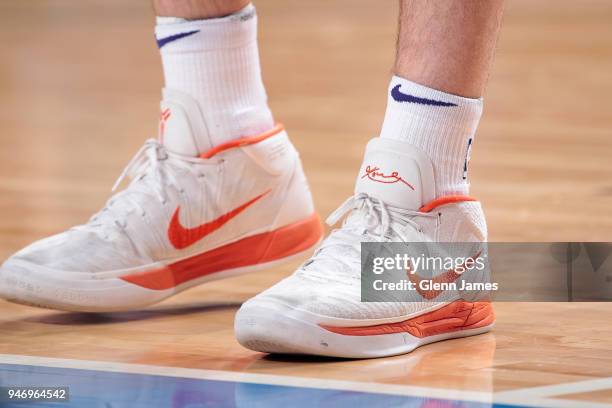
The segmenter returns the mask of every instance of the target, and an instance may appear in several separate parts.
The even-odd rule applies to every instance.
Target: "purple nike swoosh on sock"
[[[424,105],[437,106],[452,107],[457,105],[453,103],[424,98],[413,96],[415,95],[405,94],[400,91],[401,84],[397,84],[391,91],[391,95],[395,101],[400,102],[404,102],[420,104]]]
[[[199,32],[201,30],[192,30],[194,31],[190,31],[176,34],[166,37],[158,39],[156,37],[156,41],[159,49],[160,48],[161,48],[169,43],[170,43],[177,40],[194,34]]]

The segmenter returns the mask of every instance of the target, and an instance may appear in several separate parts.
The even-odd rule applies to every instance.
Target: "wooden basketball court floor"
[[[73,385],[73,406],[216,406],[222,403],[240,406],[306,406],[377,405],[451,407],[502,404],[571,407],[612,405],[612,305],[604,303],[497,303],[498,324],[490,334],[429,345],[405,356],[361,361],[268,356],[244,349],[233,338],[233,317],[240,303],[289,274],[297,263],[263,272],[204,285],[157,306],[137,312],[90,315],[41,310],[0,302],[0,385]],[[153,14],[147,1],[7,0],[0,1],[0,125],[0,256],[2,260],[31,241],[84,221],[105,202],[113,181],[146,137],[154,137],[162,75],[152,31]],[[475,144],[471,168],[472,192],[484,202],[492,241],[609,241],[612,234],[612,5],[611,1],[510,0],[508,4],[496,61],[485,100],[485,113]],[[259,1],[258,5],[264,77],[275,116],[286,125],[303,158],[320,215],[326,216],[350,194],[365,144],[379,130],[385,106],[385,92],[393,59],[397,4],[369,0]]]

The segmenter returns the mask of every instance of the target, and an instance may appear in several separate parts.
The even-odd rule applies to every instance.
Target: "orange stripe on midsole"
[[[251,236],[198,255],[168,265],[164,267],[121,277],[125,281],[148,289],[159,290],[170,289],[188,281],[221,271],[263,263],[281,259],[306,250],[316,244],[323,235],[323,229],[317,214],[314,214],[303,220],[272,231]]]
[[[200,153],[200,158],[206,159],[210,158],[219,153],[226,150],[247,145],[254,144],[273,136],[283,131],[284,127],[282,124],[278,123],[271,129],[261,134],[257,135],[244,137],[234,140],[228,142],[215,147],[201,154]]]
[[[333,333],[352,336],[360,336],[381,335],[399,333],[408,333],[416,337],[421,338],[456,331],[473,329],[491,325],[495,319],[494,311],[491,302],[469,302],[461,300],[457,300],[441,308],[414,318],[400,322],[367,326],[345,327],[326,325],[319,326]]]

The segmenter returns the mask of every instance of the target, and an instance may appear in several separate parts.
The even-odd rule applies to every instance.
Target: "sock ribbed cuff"
[[[380,137],[405,141],[425,152],[433,162],[437,195],[467,194],[469,189],[467,178],[467,169],[470,151],[475,133],[482,113],[483,103],[481,98],[477,99],[466,98],[429,88],[400,77],[394,76],[389,84],[388,102]]]
[[[254,6],[250,4],[241,10],[226,17],[196,20],[190,20],[171,18],[160,18],[155,30],[156,38],[161,54],[166,88],[182,92],[190,96],[197,101],[209,135],[195,135],[202,138],[198,144],[202,146],[210,145],[215,146],[237,138],[261,133],[272,128],[274,124],[273,118],[267,103],[267,95],[262,81],[257,42],[257,18]]]
[[[257,20],[256,9],[251,3],[241,10],[228,16],[218,18],[191,20],[173,17],[157,17],[156,22],[155,34],[158,41],[158,45],[162,53],[170,53],[175,52],[182,53],[239,47],[255,41],[257,36]],[[176,47],[171,43],[160,43],[160,39],[175,37],[185,35],[184,39]]]

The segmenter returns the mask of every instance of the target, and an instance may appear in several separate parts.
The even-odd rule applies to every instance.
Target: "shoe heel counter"
[[[289,139],[286,132],[282,131],[278,134],[253,145],[242,147],[243,151],[264,170],[273,176],[286,178],[286,187],[284,191],[283,203],[275,219],[273,227],[280,227],[307,218],[315,212],[312,196],[301,162],[299,154]]]
[[[289,139],[287,133],[283,130],[277,134],[256,143],[241,147],[242,151],[262,169],[273,176],[282,176],[292,169],[297,153]]]
[[[294,158],[292,166],[292,173],[288,181],[284,203],[280,209],[275,221],[275,226],[282,226],[312,216],[315,212],[314,204],[311,191],[297,150],[289,143],[291,148],[294,153]]]
[[[488,239],[488,233],[485,215],[481,204],[478,200],[471,202],[465,202],[460,205],[460,209],[466,219],[466,222],[473,233],[477,241],[482,242],[486,242]]]
[[[475,201],[463,202],[444,207],[440,210],[441,216],[441,228],[438,235],[438,240],[442,242],[486,242],[488,238],[487,226],[485,216],[480,202]]]

